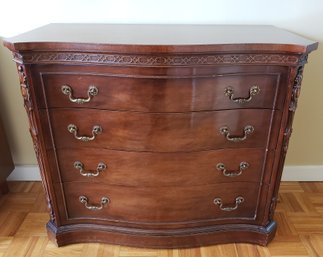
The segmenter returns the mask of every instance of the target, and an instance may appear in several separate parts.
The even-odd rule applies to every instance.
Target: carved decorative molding
[[[289,108],[290,111],[295,112],[297,107],[297,104],[300,93],[302,80],[303,78],[303,70],[304,66],[300,66],[297,72],[296,79],[295,77],[292,93],[292,97],[291,102]]]
[[[39,135],[36,123],[35,115],[33,105],[31,98],[29,87],[26,74],[25,71],[25,67],[22,65],[17,65],[17,68],[19,76],[21,92],[24,102],[24,106],[26,110],[28,116],[31,138],[32,136],[33,145],[38,162],[40,168],[43,181],[44,182],[45,180],[43,175],[44,173],[44,166],[42,161],[43,159],[41,156],[41,150],[39,147],[39,141],[38,137]],[[51,221],[55,223],[55,215],[52,206],[48,191],[48,188],[46,187],[47,183],[43,183],[43,185],[45,193]]]
[[[295,76],[290,83],[292,84],[292,88],[291,97],[289,102],[288,115],[285,129],[284,130],[281,156],[279,161],[278,170],[279,173],[278,176],[281,176],[289,144],[289,141],[293,130],[292,126],[295,113],[297,106],[297,102],[299,97],[302,80],[303,76],[303,72],[304,66],[307,60],[307,55],[302,55],[304,56],[300,56],[301,64],[290,74],[294,74]],[[270,207],[269,215],[269,219],[272,220],[273,218],[274,211],[276,207],[278,196],[278,186],[276,186],[272,197],[272,201]]]
[[[297,106],[298,99],[300,94],[302,80],[303,76],[303,72],[304,66],[299,66],[301,67],[298,67],[296,75],[293,84],[292,93],[290,102],[289,107],[289,113],[286,128],[285,127],[283,146],[284,153],[286,156],[286,154],[288,147],[290,137],[292,133],[292,125],[294,116]]]
[[[304,62],[303,58],[297,55],[279,54],[227,54],[193,55],[181,55],[177,54],[171,55],[138,55],[116,54],[86,53],[78,52],[33,52],[21,54],[19,53],[14,53],[14,59],[16,62],[28,64],[59,63],[87,63],[132,66],[181,66],[204,65],[249,64],[262,64],[283,65],[294,66]]]

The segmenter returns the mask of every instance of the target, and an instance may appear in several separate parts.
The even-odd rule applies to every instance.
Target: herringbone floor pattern
[[[282,183],[280,191],[280,201],[277,206],[275,218],[278,223],[278,231],[276,237],[267,247],[263,247],[247,244],[230,244],[188,249],[161,250],[151,249],[141,249],[101,244],[77,244],[58,248],[47,239],[45,228],[48,216],[40,182],[9,182],[10,193],[0,198],[0,257],[19,257],[23,256],[34,257],[52,257],[56,256],[77,257],[122,257],[203,257],[267,257],[308,256],[323,257],[323,183],[300,183],[296,182]]]

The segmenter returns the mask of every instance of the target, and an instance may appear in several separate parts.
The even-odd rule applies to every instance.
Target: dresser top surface
[[[105,47],[110,47],[112,51],[130,46],[139,48],[142,47],[149,47],[155,51],[165,51],[178,50],[189,51],[203,46],[208,48],[209,51],[221,51],[225,46],[228,51],[246,51],[250,50],[279,51],[296,52],[301,53],[311,51],[317,49],[317,43],[295,34],[273,26],[261,25],[142,25],[108,24],[50,24],[5,40],[5,44],[9,49],[17,51],[30,50],[91,50],[95,51],[102,50],[110,50]]]

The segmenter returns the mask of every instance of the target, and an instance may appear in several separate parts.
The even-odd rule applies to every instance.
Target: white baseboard
[[[41,181],[41,178],[39,168],[37,165],[18,165],[20,166],[15,166],[15,168],[11,174],[9,176],[7,180],[10,181]]]
[[[285,166],[282,176],[282,180],[285,181],[323,181],[323,166],[321,165],[308,165],[304,166]]]
[[[306,166],[285,166],[282,178],[283,181],[323,181],[323,166],[318,166],[320,165],[314,166],[308,165]],[[36,165],[25,165],[23,166],[16,166],[14,170],[7,179],[10,181],[40,181],[41,179],[38,166]]]

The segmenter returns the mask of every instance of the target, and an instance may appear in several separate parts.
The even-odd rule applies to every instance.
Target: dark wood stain
[[[59,245],[83,242],[103,242],[141,247],[173,248],[198,246],[234,242],[244,242],[265,245],[273,239],[277,226],[273,219],[281,175],[292,129],[292,123],[298,100],[303,68],[309,52],[317,48],[317,43],[270,26],[98,25],[63,25],[53,24],[5,41],[5,45],[12,50],[17,64],[24,104],[30,121],[30,130],[41,172],[50,215],[47,227],[49,237]],[[98,93],[87,103],[79,104],[70,102],[69,96],[62,93],[62,85],[71,86],[72,97],[86,99],[90,85],[97,87]],[[67,129],[71,123],[77,126],[77,135],[91,137],[93,126],[100,125],[103,131],[92,141],[86,142],[76,139]],[[75,161],[82,162],[85,172],[95,172],[100,161],[108,166],[96,177],[82,176],[74,166]],[[244,137],[244,127],[252,125],[255,131],[239,142],[231,142],[219,131],[226,125],[232,137]],[[242,161],[249,164],[237,177],[226,176],[216,167],[220,162],[231,172],[238,173]],[[247,101],[252,86],[260,90]],[[229,87],[233,92],[232,100],[225,93]],[[106,197],[110,200],[100,208],[102,197]],[[89,29],[94,37],[87,37]]]

